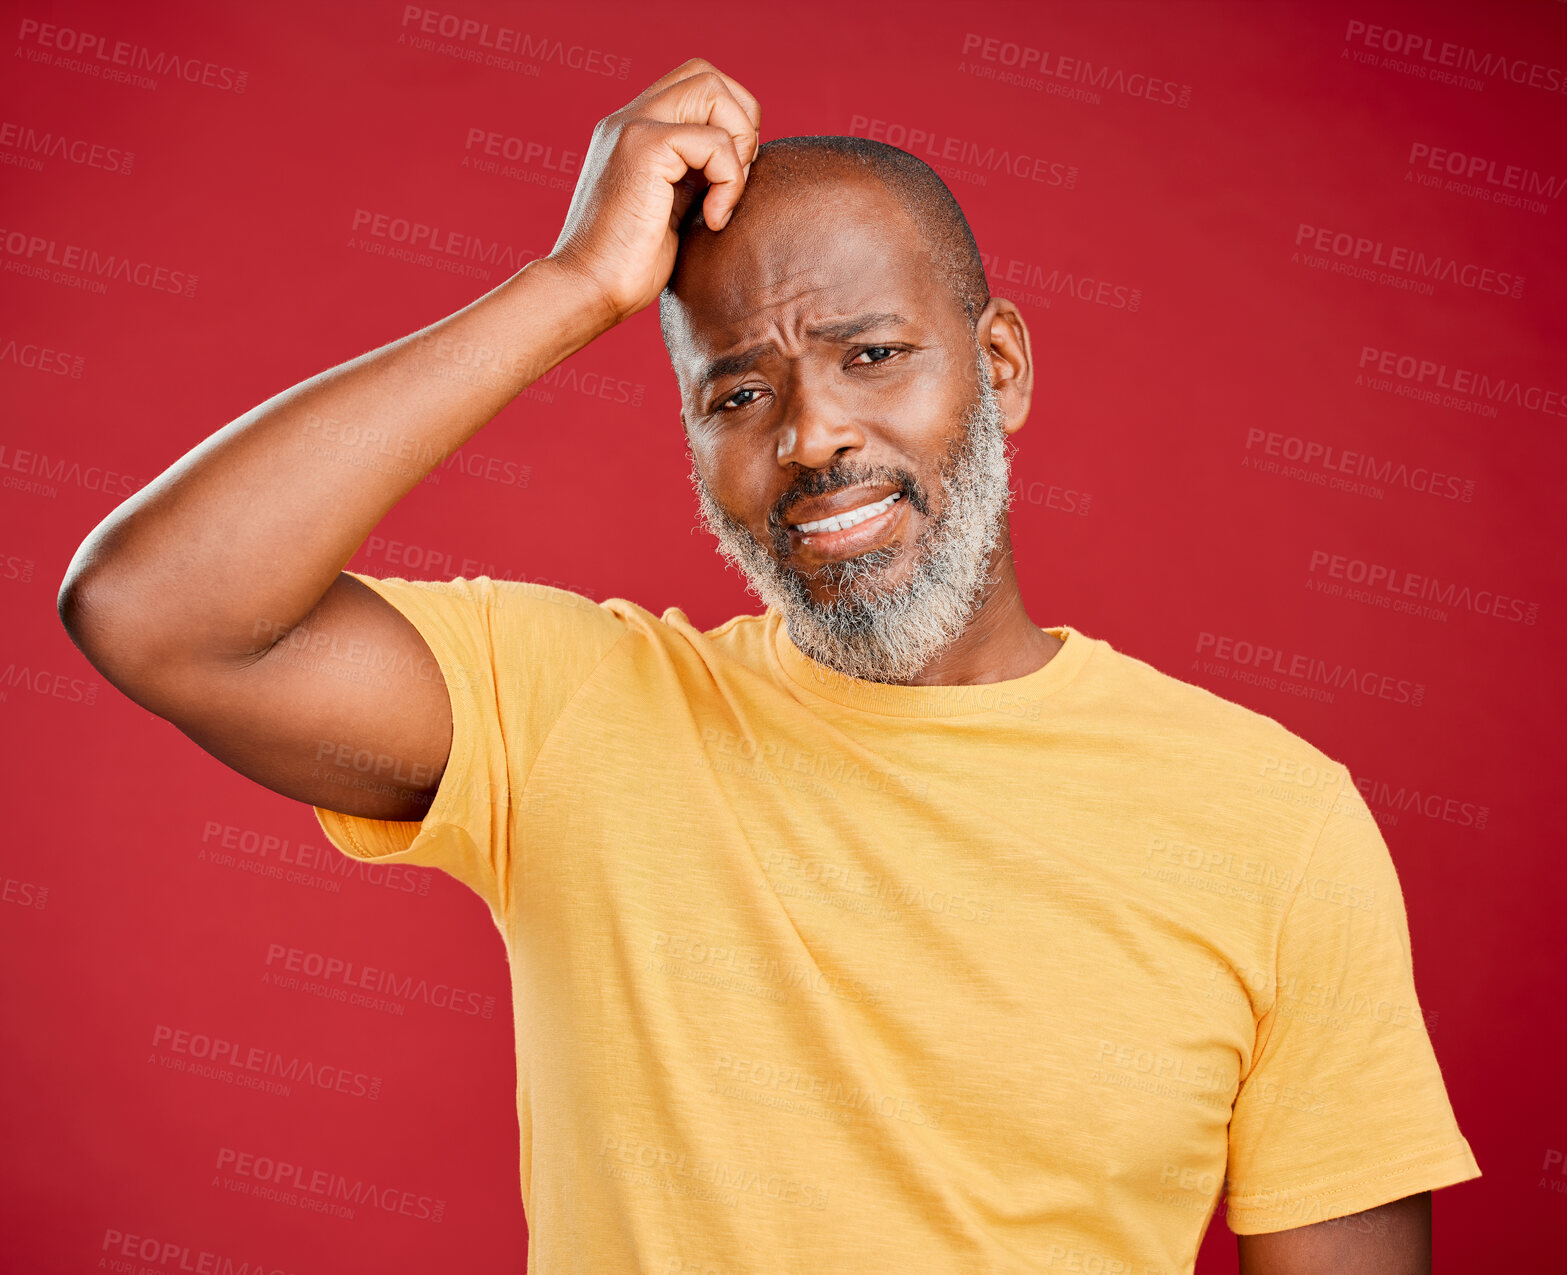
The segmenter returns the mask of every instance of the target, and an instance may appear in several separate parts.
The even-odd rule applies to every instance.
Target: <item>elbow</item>
[[[75,645],[94,667],[105,672],[100,662],[101,644],[97,639],[104,626],[104,611],[100,602],[101,592],[95,579],[96,573],[83,567],[80,550],[62,578],[57,594],[56,607],[61,624]]]
[[[55,605],[62,626],[86,660],[112,681],[135,665],[142,645],[138,639],[144,626],[138,619],[137,590],[129,587],[122,557],[115,553],[114,537],[100,527],[79,546],[61,579]]]
[[[144,622],[138,618],[135,607],[127,604],[124,588],[98,571],[76,571],[73,566],[62,580],[57,596],[57,613],[68,636],[89,664],[111,685],[136,703],[161,716],[168,715],[164,694],[171,663],[165,658],[159,658],[144,641]]]
[[[57,591],[56,608],[61,623],[75,645],[100,672],[109,673],[103,662],[113,652],[118,662],[133,654],[139,625],[134,621],[140,591],[131,586],[133,553],[124,520],[117,511],[94,528],[79,545],[66,568]]]

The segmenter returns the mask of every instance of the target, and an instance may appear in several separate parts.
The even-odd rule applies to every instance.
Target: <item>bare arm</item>
[[[80,545],[61,584],[58,605],[64,627],[91,663],[124,694],[171,722],[219,759],[278,792],[349,813],[389,819],[420,819],[445,770],[452,727],[447,691],[423,640],[406,618],[342,569],[385,514],[433,468],[489,422],[516,394],[561,360],[655,298],[673,267],[678,222],[703,183],[709,224],[726,222],[757,144],[755,101],[738,85],[697,60],[670,73],[597,127],[557,248],[468,306],[414,334],[317,375],[271,398],[207,438],[111,513]],[[394,796],[330,782],[354,753],[393,758],[407,790]],[[377,652],[392,682],[378,689],[309,654],[352,649]],[[485,350],[479,375],[449,352]]]
[[[436,465],[491,419],[520,389],[597,334],[593,314],[570,279],[540,260],[474,303],[424,330],[302,382],[218,430],[112,512],[81,544],[62,584],[59,612],[74,641],[106,677],[133,700],[174,723],[220,760],[287,795],[381,818],[419,818],[420,793],[432,792],[445,764],[452,720],[443,680],[407,671],[431,666],[428,649],[408,620],[341,570],[384,515]],[[372,795],[320,777],[329,742],[397,757],[418,781],[403,798]],[[441,338],[508,353],[497,370],[468,382],[429,375]],[[349,665],[309,657],[315,639],[318,652],[360,642],[391,661],[391,687],[353,680]]]
[[[1348,1216],[1277,1232],[1238,1236],[1240,1275],[1320,1275],[1327,1271],[1339,1275],[1431,1275],[1431,1192],[1426,1191]]]

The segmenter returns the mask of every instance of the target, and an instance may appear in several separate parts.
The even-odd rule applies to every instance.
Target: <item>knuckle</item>
[[[617,129],[616,142],[623,144],[636,144],[646,140],[649,135],[658,129],[657,122],[644,116],[631,116],[622,121]]]

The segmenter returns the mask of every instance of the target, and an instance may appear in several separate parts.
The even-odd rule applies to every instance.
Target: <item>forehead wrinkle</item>
[[[876,327],[905,325],[911,322],[906,316],[888,311],[874,311],[839,319],[806,324],[804,330],[808,337],[835,342],[845,341]],[[698,391],[704,390],[713,382],[726,376],[746,370],[765,354],[778,353],[778,344],[770,338],[735,352],[719,356],[709,363],[697,382]]]
[[[796,304],[812,294],[824,291],[834,286],[834,282],[820,282],[799,287],[788,295],[765,301],[725,322],[724,326],[738,335],[729,343],[731,352],[720,354],[705,363],[695,382],[694,388],[697,393],[704,391],[717,379],[744,370],[765,353],[778,351],[778,343],[770,337],[755,341],[738,350],[733,350],[734,344],[746,338],[745,328],[788,327],[789,320],[766,319],[756,323],[757,316]],[[807,266],[791,272],[777,281],[762,288],[736,288],[734,296],[753,297],[780,287],[791,279],[812,272],[816,266]],[[802,316],[794,316],[793,324],[798,327]]]
[[[760,302],[733,317],[713,318],[710,308],[685,303],[684,344],[692,363],[701,360],[705,351],[726,348],[713,339],[704,340],[700,330],[704,326],[735,334],[727,344],[729,350],[749,335],[744,329],[767,328],[768,322],[755,323],[756,316],[797,302],[814,292],[820,292],[834,285],[829,282],[822,282],[800,288],[786,296]],[[746,356],[757,357],[766,349],[777,350],[776,342],[768,338],[731,353],[726,353],[702,363],[692,388],[699,393],[718,377],[744,368],[748,363],[736,361]],[[773,283],[761,288],[735,286],[730,297],[750,299],[781,286],[790,279],[809,272],[816,267],[806,266],[791,272]]]
[[[756,301],[752,307],[726,320],[726,326],[734,330],[742,329],[762,315],[796,304],[812,294],[826,291],[840,284],[841,280],[822,281],[803,284],[787,294],[768,299],[760,299],[779,290],[792,279],[818,271],[819,267],[812,265],[797,270],[772,283],[756,287],[737,287],[733,294],[738,298]],[[761,325],[766,326],[772,320],[762,319]]]
[[[696,373],[688,383],[691,395],[703,394],[717,378],[745,370],[756,359],[812,332],[808,308],[813,295],[827,294],[832,312],[857,318],[875,312],[907,311],[907,304],[923,305],[923,299],[909,294],[909,278],[890,280],[899,297],[871,295],[863,265],[872,265],[872,274],[886,273],[891,257],[903,258],[894,275],[919,274],[927,254],[889,230],[891,226],[913,227],[907,213],[878,189],[851,189],[849,198],[828,210],[816,203],[801,217],[791,216],[799,201],[768,198],[775,193],[747,188],[749,216],[726,228],[727,239],[700,230],[678,264],[674,295],[683,299],[686,364]],[[855,259],[874,249],[874,263],[843,259],[847,241],[856,238]],[[727,272],[732,282],[714,288]],[[716,356],[704,365],[702,356],[711,350]],[[829,306],[817,301],[818,314]]]
[[[757,322],[758,316],[798,303],[810,295],[853,286],[863,281],[859,271],[834,258],[857,232],[870,231],[878,242],[885,237],[885,219],[858,208],[834,208],[831,224],[823,224],[824,209],[812,205],[805,219],[787,219],[777,230],[766,216],[770,207],[740,240],[703,238],[699,262],[681,262],[682,271],[698,271],[709,280],[726,266],[738,277],[736,282],[722,291],[706,309],[713,326],[739,333],[734,341],[743,340],[746,326],[767,326],[772,320]],[[887,245],[877,242],[878,258],[885,258]],[[803,225],[806,219],[815,222],[809,230]]]

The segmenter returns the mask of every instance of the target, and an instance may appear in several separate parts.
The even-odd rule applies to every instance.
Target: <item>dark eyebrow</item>
[[[873,312],[846,319],[807,327],[806,331],[809,336],[836,342],[846,341],[876,327],[905,325],[910,322],[904,315],[888,312]],[[698,393],[705,391],[712,383],[722,378],[748,370],[764,354],[777,352],[777,345],[769,340],[717,358],[706,366],[697,384]]]

